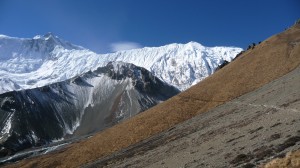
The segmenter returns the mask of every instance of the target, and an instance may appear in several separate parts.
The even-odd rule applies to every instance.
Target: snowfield
[[[206,47],[196,42],[190,42],[186,44],[171,44],[160,47],[147,47],[140,49],[136,49],[106,54],[98,54],[79,46],[74,45],[59,38],[51,33],[41,36],[36,36],[32,39],[26,38],[21,38],[9,37],[4,35],[0,35],[0,93],[4,93],[10,91],[28,89],[45,86],[49,84],[66,80],[75,77],[91,70],[95,70],[99,67],[101,67],[112,61],[121,61],[131,63],[145,68],[162,80],[182,91],[197,83],[213,73],[218,65],[226,60],[230,61],[243,49],[235,47]]]

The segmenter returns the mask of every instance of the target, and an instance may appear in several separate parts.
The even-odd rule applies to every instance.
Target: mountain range
[[[24,38],[17,38],[0,35],[0,93],[3,93],[16,90],[30,89],[43,86],[57,82],[60,82],[75,77],[91,70],[95,70],[99,67],[105,66],[108,62],[117,61],[131,63],[146,69],[165,82],[176,87],[181,91],[186,89],[200,81],[214,72],[216,68],[226,60],[230,62],[242,49],[235,47],[205,47],[196,42],[192,42],[185,44],[172,44],[160,47],[147,47],[140,49],[130,50],[107,54],[97,54],[87,49],[72,44],[59,38],[51,33],[41,36],[36,36],[32,39]]]

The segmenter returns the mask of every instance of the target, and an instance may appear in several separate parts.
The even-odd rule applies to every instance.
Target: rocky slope
[[[38,88],[26,90],[9,92],[0,95],[0,143],[2,156],[9,155],[21,150],[34,146],[41,146],[55,141],[87,135],[111,126],[153,106],[179,93],[179,90],[163,82],[145,69],[131,64],[120,62],[111,62],[105,66],[63,82],[56,83]]]

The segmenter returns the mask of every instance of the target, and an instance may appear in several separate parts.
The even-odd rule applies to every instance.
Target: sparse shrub
[[[256,45],[257,44],[254,43],[250,44],[247,48],[247,50],[252,49],[254,49]]]

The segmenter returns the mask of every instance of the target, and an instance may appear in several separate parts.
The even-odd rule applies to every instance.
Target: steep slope
[[[226,102],[258,88],[290,72],[300,65],[300,25],[296,25],[284,32],[274,36],[264,41],[253,49],[247,51],[234,61],[193,87],[182,93],[130,119],[104,131],[88,139],[72,145],[62,151],[23,161],[9,167],[53,166],[60,167],[77,167],[94,161],[102,157],[146,139],[158,133],[171,128],[176,124],[188,119],[196,115],[207,111]]]
[[[161,47],[146,48],[101,55],[93,52],[60,39],[50,33],[43,36],[37,36],[32,39],[23,39],[4,36],[0,34],[0,93],[16,90],[28,89],[45,86],[49,84],[66,80],[82,74],[91,70],[95,70],[99,67],[104,66],[111,61],[119,61],[132,63],[147,69],[162,80],[182,90],[186,89],[214,72],[215,68],[225,60],[231,61],[242,49],[233,47],[205,47],[197,43],[193,42],[185,44],[172,44]]]
[[[132,167],[146,167],[150,168],[165,167],[181,167],[190,168],[199,166],[204,167],[256,167],[277,156],[281,156],[290,150],[300,149],[300,76],[300,65],[297,69],[251,92],[232,100],[209,111],[198,115],[191,119],[177,125],[168,130],[139,143],[107,157],[85,167],[103,167],[120,168],[129,166]]]
[[[115,124],[155,105],[179,93],[179,90],[163,82],[149,72],[145,69],[131,64],[119,62],[111,62],[107,66],[99,68],[91,73],[91,71],[72,79],[42,87],[28,90],[8,92],[4,94],[0,95],[0,136],[1,156],[6,154],[1,151],[6,151],[7,155],[33,146],[38,146],[66,138],[72,138],[93,133]]]

